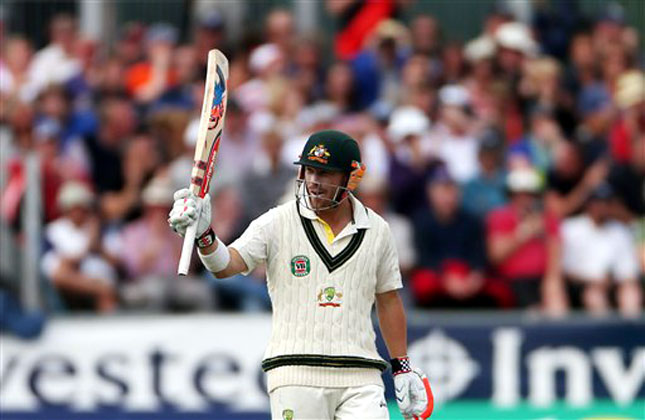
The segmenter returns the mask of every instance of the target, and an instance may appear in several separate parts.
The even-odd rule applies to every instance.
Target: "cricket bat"
[[[213,176],[215,163],[218,152],[223,129],[226,110],[227,96],[227,83],[229,71],[228,61],[221,51],[214,49],[209,51],[204,97],[199,124],[198,136],[195,148],[194,163],[192,170],[189,189],[196,196],[202,198],[209,192],[210,183]],[[186,229],[178,270],[178,275],[187,275],[193,250],[198,221],[197,220]]]

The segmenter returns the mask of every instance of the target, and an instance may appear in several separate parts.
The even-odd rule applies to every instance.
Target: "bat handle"
[[[194,246],[196,236],[196,232],[199,221],[198,219],[188,226],[185,234],[178,268],[178,275],[187,275],[189,268]],[[199,206],[197,213],[199,216]]]

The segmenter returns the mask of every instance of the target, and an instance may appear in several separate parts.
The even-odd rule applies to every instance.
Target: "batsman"
[[[381,332],[388,349],[397,402],[403,417],[411,419],[426,419],[433,411],[433,397],[427,377],[418,369],[413,368],[407,354],[406,319],[404,307],[398,293],[402,283],[395,244],[387,222],[373,211],[362,204],[354,195],[365,169],[357,142],[345,133],[328,129],[309,136],[299,160],[293,163],[299,165],[295,199],[268,211],[252,222],[241,236],[227,247],[218,239],[210,225],[211,215],[209,195],[198,199],[185,188],[176,192],[168,224],[182,236],[191,223],[198,223],[196,244],[201,262],[219,279],[240,273],[249,274],[259,263],[266,263],[267,285],[273,308],[272,333],[261,365],[267,376],[272,419],[315,420],[383,420],[389,418],[381,373],[389,366],[377,353],[371,315],[372,306],[376,305]]]

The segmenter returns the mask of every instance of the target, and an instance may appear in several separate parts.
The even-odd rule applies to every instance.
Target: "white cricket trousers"
[[[277,388],[269,394],[272,415],[271,420],[389,420],[389,414],[384,394],[384,387],[377,385],[368,385],[359,387],[337,388],[328,388],[297,386],[285,386]]]

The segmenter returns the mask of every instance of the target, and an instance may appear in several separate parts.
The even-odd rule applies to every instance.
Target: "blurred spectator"
[[[576,121],[573,114],[574,102],[574,97],[562,88],[562,68],[558,61],[551,57],[546,56],[534,59],[525,64],[521,81],[519,86],[521,95],[524,101],[525,112],[532,113],[539,109],[544,110],[552,115],[552,117],[564,134],[569,137],[574,133]]]
[[[617,306],[621,313],[628,316],[636,316],[641,313],[642,291],[638,277],[639,271],[638,262],[634,238],[628,226],[612,219],[610,201],[614,195],[608,184],[601,184],[591,194],[586,204],[584,214],[565,220],[562,225],[563,253],[563,271],[567,278],[573,305],[582,306],[593,314],[598,315],[606,314],[610,308],[610,297],[615,285]]]
[[[226,37],[225,28],[225,21],[220,11],[216,9],[212,9],[207,13],[199,17],[195,30],[192,44],[195,50],[195,55],[199,64],[199,77],[206,75],[207,67],[208,52],[212,49],[217,48],[222,51]]]
[[[444,46],[442,53],[442,82],[445,84],[457,84],[462,80],[465,74],[466,66],[465,59],[463,55],[463,49],[461,44],[456,42],[451,42]]]
[[[482,36],[467,43],[464,48],[464,57],[471,67],[469,74],[464,84],[468,91],[474,114],[484,121],[490,123],[494,122],[495,114],[494,92],[495,74],[494,59],[497,47],[493,39],[487,36]]]
[[[28,83],[28,69],[33,53],[31,43],[26,39],[19,36],[14,36],[5,39],[2,48],[2,54],[0,60],[0,97],[5,105],[9,100],[25,100],[30,99],[25,97],[25,87]],[[5,106],[3,108],[2,115],[6,112]]]
[[[507,22],[499,25],[496,29],[494,33],[495,40],[499,49],[497,57],[499,67],[505,77],[510,78],[513,87],[518,83],[524,65],[526,61],[537,54],[538,50],[538,46],[533,37],[529,28],[521,22]]]
[[[293,56],[292,68],[289,69],[293,83],[303,96],[305,103],[310,103],[322,98],[324,93],[324,85],[327,71],[322,65],[322,54],[320,41],[312,36],[308,36],[297,39]]]
[[[477,157],[478,147],[477,140],[474,136],[473,118],[468,91],[462,85],[445,85],[439,92],[439,100],[440,104],[439,119],[431,131],[430,136],[434,149],[438,158],[445,162],[452,176],[460,183],[466,182],[476,174],[478,167]]]
[[[571,38],[569,45],[569,66],[566,71],[565,82],[565,86],[571,94],[577,97],[582,89],[595,81],[597,65],[594,53],[592,38],[589,32],[580,31]]]
[[[377,213],[387,221],[389,225],[395,241],[398,255],[400,268],[403,276],[407,278],[416,262],[416,250],[414,243],[413,231],[411,222],[406,218],[393,212],[388,206],[388,200],[389,192],[387,188],[387,184],[385,180],[372,176],[364,177],[360,185],[359,194],[359,198],[364,205]]]
[[[88,162],[83,162],[84,154],[82,143],[83,138],[96,135],[98,124],[97,118],[91,109],[83,110],[74,109],[71,94],[60,85],[50,85],[41,91],[36,101],[37,116],[35,121],[40,122],[45,119],[55,122],[59,127],[58,140],[58,148],[60,152],[73,160],[80,166],[86,166]],[[86,172],[83,176],[88,176],[89,169],[85,167]]]
[[[144,48],[145,28],[143,24],[139,22],[127,22],[122,28],[115,46],[115,59],[124,65],[129,66],[143,59],[144,55]]]
[[[427,188],[429,209],[420,211],[413,219],[416,247],[418,251],[418,268],[411,277],[411,288],[417,305],[425,307],[489,307],[510,305],[509,293],[485,279],[486,262],[484,232],[480,222],[460,208],[460,189],[445,167],[439,165],[428,179]]]
[[[33,115],[29,106],[19,109],[15,109],[12,116],[14,132],[19,137],[14,140],[20,148],[14,157],[8,160],[6,167],[8,174],[7,181],[1,196],[1,207],[3,217],[11,224],[17,225],[21,216],[21,201],[28,186],[28,181],[25,166],[24,156],[34,153],[40,164],[43,212],[44,221],[48,222],[53,220],[59,216],[59,209],[57,203],[57,196],[61,185],[64,179],[65,167],[64,163],[58,156],[58,143],[60,128],[56,122],[49,120],[44,120],[34,127],[29,126],[32,122]]]
[[[269,104],[272,85],[276,83],[280,83],[285,63],[285,58],[281,50],[277,45],[267,43],[254,48],[249,57],[249,65],[253,78],[247,81],[237,88],[234,97],[245,111],[252,113],[258,111],[265,110]]]
[[[479,142],[478,161],[479,159],[479,169],[478,174],[464,185],[462,191],[462,205],[465,210],[474,215],[480,218],[484,218],[487,213],[496,208],[506,203],[505,185],[506,175],[503,165],[504,145],[503,139],[500,132],[494,128],[489,128],[483,132]]]
[[[624,221],[635,221],[645,217],[645,199],[644,194],[645,188],[645,133],[641,133],[633,143],[633,150],[630,161],[624,164],[616,164],[612,168],[609,175],[609,181],[615,192],[619,202],[617,210],[619,217]]]
[[[536,2],[533,20],[537,35],[543,50],[546,54],[554,56],[561,60],[565,59],[569,40],[572,33],[581,20],[580,9],[580,5],[577,1],[565,0],[566,1],[537,3]]]
[[[581,118],[576,133],[576,140],[582,148],[584,161],[586,165],[609,152],[608,151],[607,135],[612,121],[615,116],[609,92],[606,86],[600,83],[595,83],[583,88],[578,98],[578,113]]]
[[[519,155],[526,159],[529,164],[543,173],[547,173],[553,164],[555,151],[559,143],[566,141],[560,128],[550,108],[541,106],[537,106],[531,113],[529,119],[529,129],[525,136],[519,141],[509,147],[509,151],[510,159],[518,158]]]
[[[144,104],[151,103],[160,97],[166,89],[175,85],[177,81],[177,75],[172,62],[173,49],[177,41],[177,30],[171,25],[164,23],[157,23],[149,28],[145,36],[145,61],[139,62],[132,65],[127,69],[125,76],[127,92],[138,102]]]
[[[92,181],[99,194],[120,189],[123,184],[122,151],[129,136],[133,134],[137,121],[132,104],[124,98],[110,98],[101,103],[99,111],[99,120],[100,126],[96,136],[89,136],[84,139],[88,156],[89,166],[92,171]]]
[[[415,54],[421,54],[434,58],[433,64],[439,64],[436,56],[438,54],[441,41],[441,36],[439,23],[435,17],[430,15],[421,14],[414,17],[410,25],[412,47]]]
[[[266,42],[276,45],[281,51],[284,58],[289,61],[294,60],[293,54],[294,42],[296,37],[294,25],[293,17],[290,11],[286,9],[275,9],[268,14],[265,20],[265,28]]]
[[[393,111],[387,131],[388,137],[392,143],[393,151],[390,162],[390,180],[392,205],[395,211],[409,217],[425,205],[425,191],[424,184],[428,173],[435,163],[431,157],[431,152],[427,134],[430,127],[430,122],[426,115],[417,108],[405,106]]]
[[[74,77],[80,74],[82,70],[81,62],[75,56],[75,49],[78,38],[76,18],[66,14],[55,15],[49,24],[50,43],[35,54],[29,68],[29,83],[25,98],[29,101],[35,99],[40,92],[50,84],[64,85]]]
[[[284,195],[287,188],[293,186],[291,181],[295,178],[296,172],[293,167],[283,164],[281,160],[282,146],[283,139],[277,132],[269,131],[262,135],[260,148],[246,158],[252,161],[250,171],[245,174],[240,185],[243,200],[245,204],[245,220],[250,222],[270,208],[278,204],[278,200]]]
[[[376,26],[364,48],[352,61],[352,65],[355,75],[359,109],[367,108],[375,102],[383,102],[392,106],[396,105],[399,94],[399,80],[401,70],[409,54],[409,33],[406,27],[396,20],[384,20]]]
[[[143,212],[141,217],[125,226],[121,235],[120,258],[126,273],[126,282],[122,288],[123,303],[131,308],[142,308],[150,310],[175,309],[195,309],[206,310],[212,308],[212,299],[208,285],[197,278],[183,276],[177,277],[176,272],[183,241],[168,228],[167,216],[172,204],[172,189],[168,178],[159,176],[152,179],[142,192]]]
[[[325,102],[334,106],[339,114],[343,114],[357,109],[357,99],[356,95],[357,91],[355,76],[352,72],[351,67],[347,64],[342,62],[338,62],[329,67],[325,84]]]
[[[561,248],[558,222],[554,216],[543,210],[541,198],[542,182],[538,173],[529,168],[511,170],[507,178],[507,186],[510,198],[509,204],[490,213],[487,219],[487,240],[488,256],[497,275],[512,288],[518,307],[540,307],[552,314],[560,314],[566,310],[567,302],[562,282],[560,263]]]
[[[176,79],[175,84],[167,87],[156,102],[151,112],[169,108],[190,111],[196,108],[195,93],[196,87],[195,82],[199,80],[202,81],[198,62],[195,48],[192,46],[184,45],[176,48],[173,53],[171,66],[172,66]]]
[[[46,226],[45,237],[48,246],[41,263],[43,272],[60,292],[65,301],[66,307],[70,309],[93,309],[99,312],[115,311],[117,304],[115,285],[117,274],[104,247],[99,221],[92,211],[95,197],[86,185],[70,180],[64,184],[58,195],[58,204],[63,216]]]
[[[592,190],[605,180],[609,169],[608,162],[602,159],[585,168],[579,146],[566,142],[559,142],[554,151],[554,162],[552,168],[547,174],[547,183],[546,204],[548,209],[560,217],[565,217],[580,212],[584,203]]]
[[[637,70],[634,70],[623,73],[617,81],[615,89],[613,93],[614,99],[620,111],[620,115],[614,122],[611,128],[609,139],[612,157],[617,163],[622,164],[627,163],[635,151],[632,148],[632,144],[639,134],[645,133],[645,76],[642,71]]]

